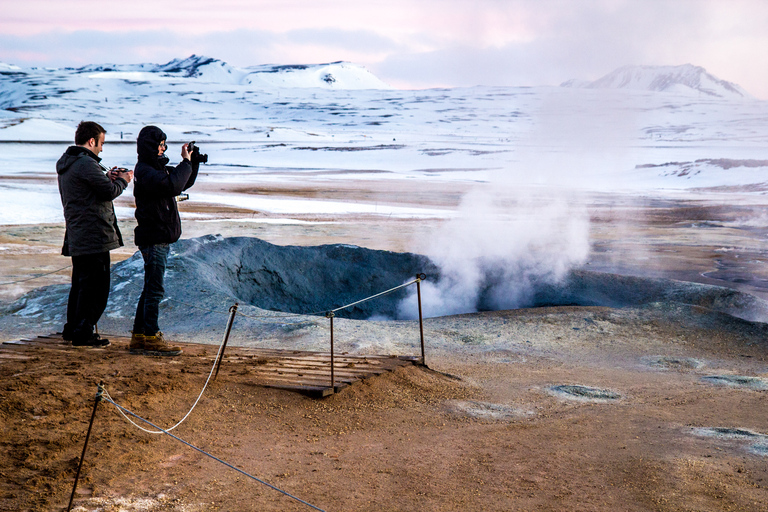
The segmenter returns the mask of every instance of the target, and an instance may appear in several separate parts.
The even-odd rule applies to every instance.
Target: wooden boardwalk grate
[[[345,353],[334,355],[334,385],[331,384],[331,354],[327,352],[250,348],[238,346],[227,346],[221,366],[222,370],[234,366],[240,370],[247,369],[249,382],[256,385],[293,391],[315,397],[325,397],[361,380],[395,370],[399,367],[419,364],[421,358],[414,356],[374,355],[352,355]],[[62,339],[59,333],[30,338],[7,341],[0,345],[0,362],[4,359],[25,359],[32,356],[25,354],[25,347],[52,350],[72,350],[70,344]],[[195,356],[207,358],[213,363],[215,356],[209,353],[218,346],[190,343],[173,342],[182,346],[187,356]],[[113,344],[109,347],[123,348],[127,358],[129,338],[104,334]]]

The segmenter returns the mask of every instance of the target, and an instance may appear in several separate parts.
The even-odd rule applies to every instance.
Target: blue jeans
[[[137,308],[133,329],[134,334],[155,335],[159,330],[158,322],[159,310],[159,305],[164,295],[163,281],[170,247],[169,243],[139,247],[144,261],[144,284]]]

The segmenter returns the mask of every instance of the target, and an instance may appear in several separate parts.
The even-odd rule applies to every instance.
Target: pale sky
[[[409,0],[213,0],[0,0],[0,61],[24,67],[39,66],[63,67],[110,63],[161,63],[195,54],[214,57],[240,67],[262,64],[311,64],[344,60],[363,65],[385,82],[403,88],[487,85],[557,85],[569,79],[594,80],[624,65],[699,65],[719,78],[736,83],[760,99],[768,99],[768,0]]]

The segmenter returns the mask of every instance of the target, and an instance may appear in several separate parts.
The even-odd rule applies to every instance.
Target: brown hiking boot
[[[132,333],[131,339],[129,345],[129,352],[132,354],[144,354],[146,336],[143,334]]]
[[[144,341],[144,355],[163,356],[176,356],[182,353],[182,349],[177,346],[170,346],[164,338],[162,332],[158,332],[154,335],[146,335]]]

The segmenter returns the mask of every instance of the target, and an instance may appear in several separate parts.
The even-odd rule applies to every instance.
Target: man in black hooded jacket
[[[131,180],[133,172],[114,168],[107,173],[100,163],[106,130],[94,121],[83,121],[78,125],[75,135],[75,145],[68,148],[56,164],[59,189],[64,212],[66,228],[62,254],[72,258],[72,279],[67,308],[67,320],[62,333],[65,340],[72,341],[74,346],[102,347],[109,345],[109,340],[100,338],[93,329],[106,308],[110,285],[110,251],[123,245],[112,201],[123,192]]]
[[[144,285],[137,307],[129,350],[134,354],[173,356],[181,353],[181,348],[168,345],[158,327],[159,304],[164,295],[163,282],[170,245],[178,240],[181,234],[181,223],[175,198],[193,185],[197,177],[199,162],[192,160],[186,143],[181,150],[182,162],[176,167],[167,165],[170,161],[164,154],[167,148],[165,132],[155,126],[146,126],[140,131],[137,141],[138,160],[134,173],[134,193],[136,204],[135,216],[138,224],[135,230],[135,242],[141,252],[144,262]]]

